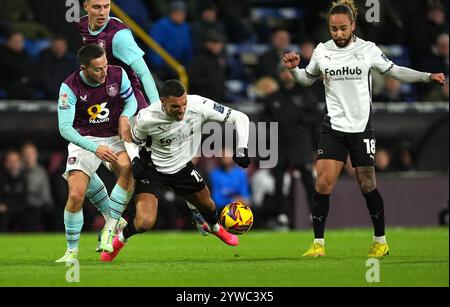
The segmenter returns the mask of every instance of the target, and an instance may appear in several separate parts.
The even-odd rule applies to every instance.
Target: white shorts
[[[104,162],[93,153],[74,144],[70,143],[68,146],[68,157],[66,165],[66,170],[62,176],[67,180],[69,172],[74,170],[78,170],[82,171],[90,177],[96,172],[102,162]],[[126,151],[123,141],[124,140],[120,140],[119,136],[115,136],[106,138],[102,137],[85,136],[89,139],[97,144],[102,145],[108,146],[116,154],[123,151]]]

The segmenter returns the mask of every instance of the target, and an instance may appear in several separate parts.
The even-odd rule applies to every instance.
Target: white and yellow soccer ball
[[[234,202],[227,205],[222,211],[220,216],[220,220],[221,224],[228,232],[236,235],[240,235],[250,230],[253,224],[253,214],[250,208],[246,205],[240,202]]]

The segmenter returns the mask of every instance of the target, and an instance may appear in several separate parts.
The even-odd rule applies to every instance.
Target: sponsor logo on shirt
[[[351,68],[347,66],[337,69],[336,70],[327,68],[325,69],[325,73],[326,77],[331,76],[339,76],[360,75],[362,74],[362,70],[357,66],[355,68]]]
[[[89,122],[89,123],[94,124],[109,122],[109,118],[110,110],[106,107],[107,103],[106,101],[105,103],[92,105],[87,110],[88,114],[90,115]]]
[[[187,134],[180,133],[174,138],[164,138],[160,139],[161,144],[164,146],[169,146],[175,144],[181,143],[186,140],[190,138],[193,134],[194,136],[194,131],[192,128],[191,131]]]

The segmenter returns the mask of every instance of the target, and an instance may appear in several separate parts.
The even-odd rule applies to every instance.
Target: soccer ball
[[[240,202],[234,202],[227,205],[222,211],[220,217],[220,221],[222,225],[228,232],[237,235],[239,235],[249,231],[253,224],[253,214],[250,208],[246,205]]]

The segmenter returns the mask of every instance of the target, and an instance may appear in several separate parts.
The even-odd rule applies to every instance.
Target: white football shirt
[[[372,98],[372,83],[371,70],[375,69],[384,74],[394,67],[394,63],[387,58],[380,49],[374,43],[363,40],[355,36],[350,44],[344,48],[340,48],[331,40],[325,43],[320,43],[316,48],[309,64],[306,68],[307,74],[315,77],[324,76],[324,81],[326,100],[326,111],[330,121],[330,125],[333,130],[350,133],[359,133],[365,130],[369,122],[371,112]]]
[[[164,112],[160,101],[154,103],[140,111],[136,117],[133,129],[133,137],[138,143],[142,143],[146,141],[149,136],[151,139],[151,159],[157,170],[165,174],[172,174],[176,173],[185,167],[192,159],[196,155],[202,139],[202,124],[209,121],[226,122],[235,111],[212,100],[196,95],[188,95],[187,109],[183,120],[179,121],[175,120]]]

